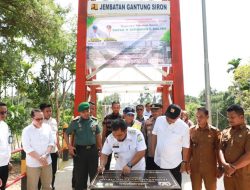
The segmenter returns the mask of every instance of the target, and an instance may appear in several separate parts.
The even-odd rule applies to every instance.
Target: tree
[[[196,118],[195,114],[198,107],[200,107],[200,104],[193,102],[189,102],[185,104],[187,105],[185,107],[187,108],[185,108],[188,114],[190,120],[194,123],[196,123]]]
[[[212,124],[221,130],[227,127],[228,126],[227,115],[226,111],[228,107],[234,103],[234,99],[230,92],[221,92],[213,91],[211,98],[212,112]]]
[[[232,71],[234,73],[236,69],[237,69],[240,64],[240,61],[243,59],[240,58],[236,58],[238,59],[233,59],[227,63],[231,66],[230,67],[227,71],[229,73]]]
[[[228,126],[226,115],[226,109],[231,105],[234,103],[234,98],[230,92],[217,92],[216,90],[212,90],[211,93],[211,105],[212,121],[212,125],[217,127],[222,130],[223,129]],[[198,98],[190,96],[185,96],[186,104],[186,111],[188,112],[190,119],[194,122],[196,121],[195,114],[198,107],[205,106],[205,91],[203,90],[200,94]]]
[[[230,87],[230,90],[232,94],[234,94],[235,99],[235,103],[237,103],[241,105],[244,108],[248,122],[250,122],[250,64],[245,65],[240,66],[236,69],[235,70],[234,75],[234,79],[233,86]]]
[[[230,105],[235,104],[240,104],[244,108],[245,112],[245,116],[248,123],[250,123],[250,64],[242,65],[241,67],[240,63],[241,59],[240,58],[236,59],[232,59],[229,63],[232,67],[227,71],[229,72],[233,71],[234,80],[233,85],[228,88],[228,91],[224,92],[219,92],[215,90],[211,90],[211,103],[212,121],[212,125],[216,126],[221,130],[228,126],[227,115],[227,109]],[[200,94],[198,98],[190,96],[185,96],[186,104],[186,109],[190,115],[191,121],[195,119],[194,113],[195,113],[197,106],[205,106],[205,91],[203,90]]]
[[[22,112],[13,109],[20,105],[24,107],[28,113],[32,107],[37,107],[42,102],[49,102],[56,106],[54,107],[57,112],[57,118],[59,122],[60,109],[66,109],[65,114],[70,113],[70,108],[72,111],[72,103],[71,107],[63,106],[66,98],[73,97],[67,93],[74,79],[75,67],[75,52],[76,46],[75,26],[71,23],[67,22],[67,28],[63,26],[66,22],[65,16],[70,9],[64,9],[55,4],[53,0],[27,0],[17,1],[1,0],[0,3],[0,90],[0,98],[5,97],[4,101],[8,102],[10,107],[11,115],[9,123],[13,127],[13,131],[16,131],[16,127],[22,128],[26,125],[27,117],[25,120],[18,118],[17,113]],[[8,96],[7,91],[11,87],[17,92],[11,100]],[[41,64],[41,69],[33,71],[33,66],[37,67]],[[16,117],[20,122],[18,125],[15,121]],[[64,114],[63,119],[66,120]],[[1,95],[4,91],[4,96]]]
[[[52,50],[47,48],[47,46],[61,30],[64,22],[64,16],[68,10],[62,8],[55,4],[53,0],[42,0],[38,1],[34,0],[26,0],[18,1],[0,0],[0,34],[1,38],[0,43],[0,89],[4,89],[7,86],[13,86],[20,75],[20,71],[18,70],[20,62],[24,61],[34,65],[36,62],[35,58]]]
[[[144,104],[149,102],[150,103],[154,102],[153,101],[153,97],[151,93],[146,91],[149,89],[146,87],[144,87],[144,91],[142,94],[141,92],[137,101],[141,104]]]
[[[103,100],[98,101],[97,106],[97,117],[99,121],[102,121],[103,120],[105,115],[107,115],[110,110],[112,102],[117,101],[121,102],[120,101],[120,97],[118,93],[115,93],[108,96],[105,96]]]
[[[47,85],[48,99],[54,105],[56,112],[56,118],[59,124],[60,116],[60,111],[65,101],[66,95],[72,84],[73,84],[74,80],[73,76],[75,75],[75,55],[76,45],[75,32],[68,33],[64,32],[59,34],[51,43],[49,47],[51,50],[49,53],[45,55],[43,59],[45,71],[44,69],[45,74],[41,76],[43,81]],[[62,95],[59,97],[60,93]]]

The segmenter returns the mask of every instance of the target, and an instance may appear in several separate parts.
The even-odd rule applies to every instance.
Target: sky
[[[227,74],[228,62],[233,59],[242,58],[244,63],[250,62],[250,27],[249,23],[250,13],[249,9],[250,5],[250,1],[246,0],[239,0],[235,1],[229,0],[206,0],[207,22],[208,54],[210,73],[210,85],[212,89],[216,89],[218,91],[225,91],[230,84],[232,84],[232,74]],[[181,21],[182,41],[182,50],[184,78],[184,89],[185,95],[191,95],[197,97],[200,93],[205,88],[204,69],[203,38],[201,0],[180,0]],[[72,13],[77,15],[78,0],[56,0],[60,5],[65,6],[71,5],[72,9]]]

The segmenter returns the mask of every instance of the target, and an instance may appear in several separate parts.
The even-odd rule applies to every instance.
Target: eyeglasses
[[[8,112],[7,111],[4,111],[0,112],[1,115],[5,115],[6,113],[6,116]]]
[[[44,118],[35,118],[33,119],[39,122],[44,120]]]

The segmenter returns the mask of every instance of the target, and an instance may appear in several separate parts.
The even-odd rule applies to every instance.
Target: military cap
[[[162,108],[162,104],[158,103],[155,103],[151,105],[150,108],[153,109],[157,109]]]
[[[181,111],[181,110],[180,106],[179,106],[175,104],[170,104],[172,105],[169,105],[165,113],[165,114],[168,118],[175,119],[180,115]]]
[[[127,115],[132,114],[134,115],[135,114],[135,110],[133,108],[129,107],[125,107],[123,111],[123,113]]]
[[[85,110],[89,109],[90,106],[88,102],[83,102],[79,104],[78,108],[78,112],[81,112]]]

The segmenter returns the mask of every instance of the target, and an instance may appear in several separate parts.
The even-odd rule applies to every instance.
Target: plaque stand
[[[109,171],[104,171],[103,175],[99,174],[97,174],[91,183],[89,187],[90,190],[133,190],[131,189],[138,190],[149,189],[154,190],[154,189],[158,190],[162,190],[181,189],[179,185],[169,170],[146,170],[144,171],[134,170],[128,175],[122,175],[121,171],[115,170],[107,170]]]

